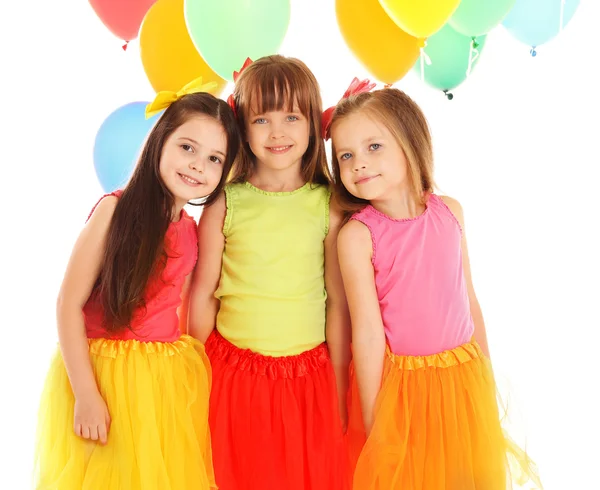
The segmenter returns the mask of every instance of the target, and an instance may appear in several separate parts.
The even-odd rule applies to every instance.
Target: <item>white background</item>
[[[548,490],[600,488],[597,469],[600,464],[598,320],[600,249],[597,185],[600,176],[597,146],[600,138],[597,30],[600,20],[598,0],[583,0],[572,21],[558,38],[539,48],[536,59],[501,27],[492,32],[470,80],[454,91],[454,101],[447,101],[442,93],[426,87],[411,73],[398,84],[422,106],[433,129],[438,182],[443,192],[460,200],[465,210],[474,279],[486,320],[494,365],[502,388],[510,391],[510,405]],[[56,341],[54,303],[72,245],[92,205],[102,192],[93,170],[92,150],[97,128],[112,111],[127,102],[151,100],[154,94],[145,76],[135,40],[126,52],[96,17],[87,1],[4,2],[0,8],[1,40],[0,112],[4,129],[0,133],[2,175],[1,210],[2,342],[0,346],[0,488],[14,490],[29,488],[37,404],[47,366]],[[313,70],[321,84],[325,105],[334,104],[353,77],[367,75],[345,46],[338,29],[332,0],[292,0],[291,24],[280,52],[301,58]]]

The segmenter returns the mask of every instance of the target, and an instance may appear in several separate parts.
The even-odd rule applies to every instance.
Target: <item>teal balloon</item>
[[[479,36],[487,33],[500,24],[515,5],[516,0],[461,0],[460,5],[448,22],[453,29],[462,34],[468,36]]]
[[[290,0],[185,0],[184,11],[187,28],[194,45],[211,69],[221,77],[229,81],[233,81],[233,71],[239,71],[247,58],[254,60],[264,56],[277,53],[287,32],[290,18]]]
[[[574,15],[579,5],[580,0],[517,0],[514,6],[502,23],[512,36],[527,45],[534,47],[542,45],[557,36],[560,32],[570,21]]]
[[[442,29],[427,39],[427,43],[424,52],[429,57],[431,64],[425,63],[423,54],[413,67],[413,71],[418,77],[422,77],[427,84],[435,88],[446,91],[454,89],[466,80],[469,67],[469,60],[472,55],[471,48],[472,38],[459,33],[447,24]],[[481,52],[485,44],[487,36],[475,37],[476,48],[480,55],[471,63],[471,70],[475,67],[481,56]]]
[[[98,179],[105,192],[109,193],[124,186],[130,178],[146,138],[158,118],[159,114],[147,119],[145,117],[145,109],[148,102],[132,102],[121,107],[112,112],[103,122],[96,135],[93,151],[93,159],[95,171]]]

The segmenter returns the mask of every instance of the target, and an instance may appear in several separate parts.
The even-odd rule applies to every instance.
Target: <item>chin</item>
[[[279,161],[268,160],[265,162],[267,167],[273,170],[284,170],[294,166],[297,161],[298,160],[283,161],[279,160]]]
[[[366,193],[362,192],[364,193],[357,193],[356,196],[357,197],[364,200],[371,201],[375,201],[381,198],[381,194],[379,193],[369,192],[371,193]]]

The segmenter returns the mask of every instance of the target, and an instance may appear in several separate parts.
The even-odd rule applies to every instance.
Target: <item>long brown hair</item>
[[[282,110],[291,111],[295,102],[310,124],[309,146],[303,156],[301,170],[303,179],[307,182],[318,184],[331,184],[331,175],[327,162],[324,142],[321,135],[322,104],[319,85],[314,75],[303,62],[297,59],[278,55],[273,55],[261,58],[249,65],[240,75],[236,82],[233,95],[236,107],[237,118],[242,134],[243,145],[232,169],[231,182],[244,182],[251,176],[256,164],[255,158],[246,139],[247,118],[251,108],[257,109],[259,113]]]
[[[364,93],[341,100],[335,108],[332,119],[331,128],[337,122],[350,115],[359,112],[383,124],[390,132],[404,152],[408,165],[408,173],[411,190],[416,202],[426,203],[427,195],[433,191],[435,187],[433,176],[433,151],[430,132],[427,120],[419,106],[406,94],[402,91],[394,88],[385,89]],[[332,163],[334,182],[334,197],[345,214],[346,218],[368,205],[369,201],[355,197],[346,189],[341,180],[340,166],[336,153],[334,144],[332,144]]]
[[[118,332],[130,327],[135,309],[145,306],[144,295],[149,279],[162,271],[167,258],[164,243],[166,232],[172,220],[174,197],[160,177],[160,159],[166,141],[173,132],[192,117],[200,114],[212,117],[222,125],[227,137],[227,151],[221,179],[216,189],[204,199],[203,204],[208,206],[214,202],[224,187],[227,177],[240,146],[240,136],[233,111],[226,102],[206,93],[195,93],[183,97],[169,106],[149,134],[134,172],[118,200],[108,232],[107,242],[100,273],[92,294],[97,294],[103,308],[105,327],[109,332]]]

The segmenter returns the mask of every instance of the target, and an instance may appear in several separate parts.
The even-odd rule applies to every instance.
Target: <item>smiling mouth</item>
[[[178,174],[183,181],[189,185],[195,186],[202,185],[203,183],[188,176],[180,173],[178,173]]]
[[[379,176],[380,175],[374,175],[372,176],[364,177],[354,182],[358,185],[360,184],[364,184],[371,181],[372,180]]]
[[[292,146],[293,145],[281,145],[283,146],[279,146],[267,147],[267,150],[271,152],[271,153],[280,154],[286,153]]]

